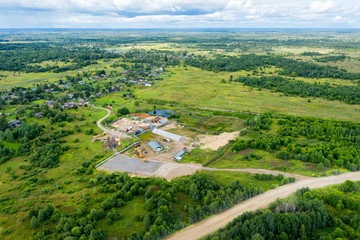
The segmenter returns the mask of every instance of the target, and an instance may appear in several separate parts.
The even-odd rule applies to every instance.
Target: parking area
[[[123,155],[118,155],[113,158],[99,167],[98,166],[98,170],[103,170],[109,172],[128,172],[132,175],[140,176],[145,177],[151,177],[151,176],[164,178],[170,180],[174,178],[189,175],[191,175],[197,171],[202,170],[202,166],[197,164],[183,164],[167,162],[149,161],[143,162],[141,159],[128,157]]]
[[[104,170],[110,172],[116,172],[114,171],[123,172],[128,172],[141,174],[150,175],[154,174],[163,164],[164,163],[152,161],[143,162],[141,159],[133,158],[132,158],[122,155],[118,155],[113,158],[98,168],[100,170]]]

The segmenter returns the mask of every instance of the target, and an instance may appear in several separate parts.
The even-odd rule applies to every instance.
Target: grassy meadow
[[[360,117],[360,105],[350,105],[336,101],[330,101],[316,98],[308,102],[307,98],[284,96],[280,93],[272,92],[268,90],[259,90],[234,82],[228,83],[230,76],[231,74],[235,78],[238,76],[246,74],[245,72],[235,73],[224,72],[216,73],[202,70],[187,66],[189,67],[175,67],[168,70],[173,73],[171,77],[160,82],[151,88],[145,88],[139,89],[134,93],[143,99],[158,99],[170,101],[175,101],[189,106],[206,107],[229,110],[240,111],[265,112],[269,111],[300,116],[310,116],[322,118],[359,121]],[[222,83],[221,79],[225,79],[227,83]]]

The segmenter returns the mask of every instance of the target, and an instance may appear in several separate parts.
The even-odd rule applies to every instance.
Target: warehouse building
[[[151,149],[157,153],[158,152],[162,150],[162,146],[158,143],[154,141],[150,141],[148,144],[148,145]]]
[[[172,133],[162,130],[156,128],[152,130],[153,133],[161,136],[165,138],[166,138],[176,141],[185,141],[185,138],[179,135]]]
[[[186,154],[186,151],[182,150],[180,152],[173,156],[174,159],[178,161],[181,161],[183,156]]]

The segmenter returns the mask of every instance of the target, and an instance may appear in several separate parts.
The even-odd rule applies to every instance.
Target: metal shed
[[[174,159],[178,161],[181,161],[183,156],[184,154],[185,156],[186,151],[182,150],[180,152],[173,156]]]
[[[153,151],[157,152],[162,150],[162,146],[158,143],[154,141],[150,141],[148,144],[148,145]]]
[[[185,138],[179,135],[172,133],[162,130],[156,128],[152,130],[153,133],[159,135],[163,137],[168,138],[172,140],[179,141],[185,141]]]

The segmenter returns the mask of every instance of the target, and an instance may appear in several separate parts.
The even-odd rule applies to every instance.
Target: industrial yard
[[[166,110],[162,110],[145,113],[133,113],[122,117],[111,124],[112,130],[132,136],[139,141],[124,151],[118,154],[101,165],[98,169],[110,172],[128,172],[133,175],[142,176],[153,176],[162,177],[170,180],[175,177],[193,174],[195,172],[203,169],[201,165],[190,163],[181,163],[184,156],[196,148],[217,150],[219,148],[227,144],[228,141],[235,138],[239,135],[239,131],[227,133],[222,133],[218,135],[202,134],[188,129],[176,121],[172,121],[167,118]]]

